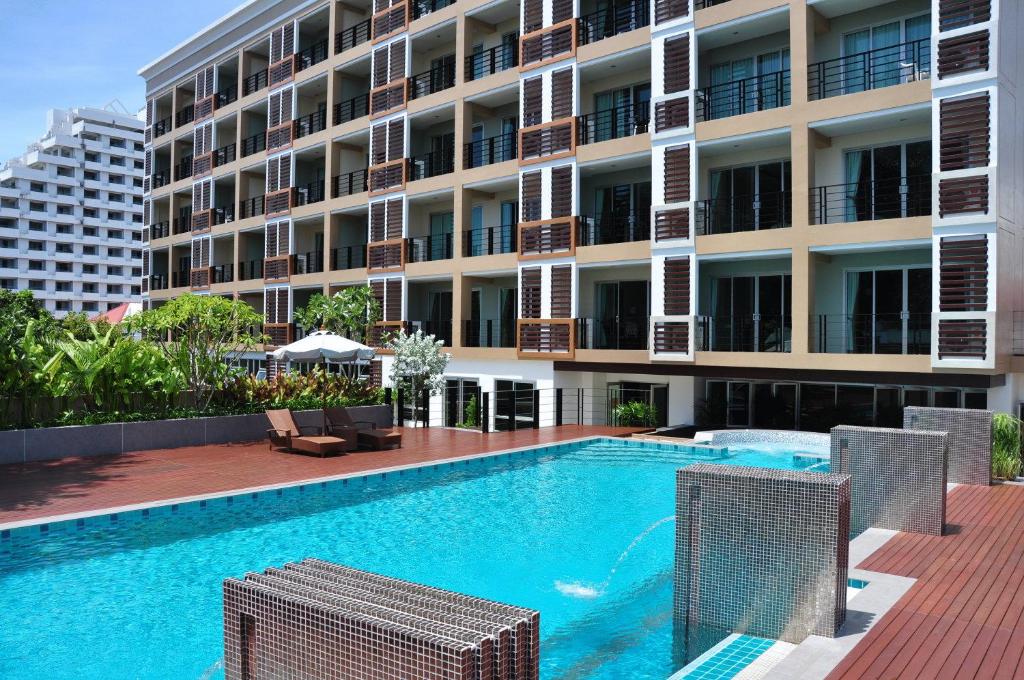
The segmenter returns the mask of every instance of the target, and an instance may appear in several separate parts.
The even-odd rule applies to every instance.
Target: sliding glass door
[[[791,161],[771,161],[754,165],[712,170],[709,174],[710,194],[704,233],[712,234],[775,228],[789,226],[791,222],[791,203],[790,199]]]
[[[846,221],[858,221],[920,216],[931,214],[930,174],[931,170],[931,144],[928,140],[849,151],[845,152],[846,194]]]
[[[790,351],[791,276],[787,274],[755,275],[716,278],[712,280],[712,305],[713,315],[705,332],[710,333],[710,350],[715,351],[742,351],[779,352]]]
[[[875,354],[928,354],[930,350],[931,272],[930,267],[916,267],[857,271],[849,271],[846,276],[847,326],[846,351],[850,353]]]

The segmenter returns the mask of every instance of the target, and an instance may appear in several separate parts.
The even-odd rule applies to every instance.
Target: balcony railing
[[[224,206],[218,207],[213,210],[213,224],[216,225],[233,222],[235,213],[233,205],[226,205]]]
[[[648,338],[649,316],[618,316],[606,318],[576,318],[576,349],[623,350],[646,350],[648,346]]]
[[[325,200],[324,183],[322,180],[299,186],[293,188],[293,206],[301,206],[319,202]]]
[[[410,181],[428,178],[454,172],[454,141],[450,145],[446,145],[441,151],[428,153],[413,157],[409,159],[410,171]]]
[[[412,18],[417,19],[454,4],[455,0],[412,0]]]
[[[431,235],[419,237],[412,237],[407,239],[407,262],[423,262],[449,259],[453,258],[453,233],[443,233],[438,235]]]
[[[434,335],[436,339],[444,342],[445,346],[451,346],[452,342],[452,319],[440,321],[409,321],[407,324],[407,329],[410,334],[420,330],[427,335]]]
[[[869,354],[896,354],[927,355],[931,353],[931,313],[888,313],[884,314],[833,314],[812,316],[812,351],[826,353]]]
[[[166,275],[156,274],[152,274],[150,277],[150,290],[164,290],[168,288],[168,280]]]
[[[707,121],[786,106],[790,104],[790,71],[786,70],[751,77],[701,88],[696,92],[696,117],[698,121]]]
[[[265,214],[265,196],[261,195],[240,201],[239,210],[239,219],[244,219]]]
[[[296,72],[306,69],[326,60],[328,56],[328,40],[325,38],[302,50],[296,54],[296,64],[295,68]]]
[[[414,99],[432,94],[453,87],[455,83],[455,58],[453,54],[442,58],[441,64],[429,70],[413,76],[409,83],[409,99]]]
[[[931,58],[930,37],[901,44],[879,48],[809,65],[808,84],[808,97],[813,100],[876,89],[930,78]]]
[[[907,177],[897,177],[846,184],[812,187],[811,192],[811,220],[813,224],[824,224],[922,216],[931,215],[931,175],[918,175]]]
[[[515,347],[516,336],[515,329],[515,319],[475,319],[464,321],[463,338],[463,345],[467,347],[510,348]]]
[[[583,16],[578,19],[578,45],[584,45],[650,25],[649,2],[622,2]]]
[[[190,206],[179,210],[179,216],[173,219],[173,232],[176,236],[178,234],[191,232],[192,228],[192,210]]]
[[[215,150],[213,157],[213,164],[215,167],[225,165],[236,160],[236,150],[237,148],[235,143],[232,143]]]
[[[232,264],[228,263],[211,267],[211,283],[227,283],[233,281],[233,276],[234,268]]]
[[[150,238],[153,239],[164,238],[170,235],[170,222],[166,220],[161,222],[155,223],[150,226]]]
[[[362,268],[366,268],[366,244],[342,246],[331,250],[331,270],[341,270]]]
[[[789,191],[782,192],[766,192],[761,194],[729,196],[699,201],[696,207],[696,230],[698,235],[706,235],[791,227],[792,197]]]
[[[368,41],[370,38],[370,19],[366,19],[343,30],[336,34],[334,48],[336,54],[340,53],[346,50]]]
[[[332,197],[337,198],[363,192],[367,190],[367,169],[361,169],[352,172],[336,176],[332,179]]]
[[[177,288],[190,286],[191,281],[190,278],[190,273],[189,269],[184,271],[178,271],[172,272],[171,279],[171,288]]]
[[[696,329],[697,333],[696,349],[702,351],[769,352],[791,352],[791,341],[792,325],[790,316],[752,314],[739,316],[701,316],[697,318]]]
[[[639,105],[629,104],[580,116],[577,131],[577,143],[581,145],[626,137],[644,133],[648,131],[650,112],[647,102]]]
[[[169,116],[156,122],[152,125],[153,138],[161,137],[172,129],[172,117]]]
[[[264,259],[258,259],[256,260],[242,261],[238,263],[238,281],[261,279],[263,278],[263,271]]]
[[[465,59],[465,77],[468,82],[518,66],[518,34],[514,42],[505,43],[474,54],[468,55]]]
[[[724,4],[731,0],[694,0],[694,11]]]
[[[253,73],[243,80],[243,96],[249,95],[265,88],[268,84],[268,74],[267,69],[263,69]]]
[[[238,88],[237,84],[233,84],[218,91],[215,95],[216,107],[219,108],[230,104],[234,102],[238,99]]]
[[[298,274],[320,273],[324,271],[324,256],[322,251],[312,251],[293,255],[293,273]]]
[[[517,248],[516,241],[516,224],[511,224],[474,228],[463,232],[463,256],[468,257],[499,254],[514,252]]]
[[[293,121],[294,138],[296,139],[320,132],[327,128],[327,114],[326,110],[320,110],[300,117]]]
[[[466,143],[464,147],[464,168],[468,169],[485,166],[496,163],[512,160],[517,157],[517,133],[514,131],[491,137]]]
[[[647,208],[636,211],[622,212],[609,212],[594,216],[581,216],[578,226],[577,245],[581,246],[644,241],[650,239],[650,212]]]
[[[266,150],[266,132],[261,132],[242,140],[242,151],[241,156],[244,157]]]
[[[195,115],[195,109],[193,104],[189,104],[178,111],[175,115],[175,127],[180,127],[194,121]]]
[[[152,188],[159,188],[169,183],[170,181],[171,173],[169,169],[153,172],[151,180]]]
[[[183,157],[179,163],[174,167],[174,177],[175,181],[187,178],[193,176],[193,155],[190,154]]]
[[[336,103],[333,110],[333,124],[337,125],[366,116],[369,112],[369,93],[364,93],[353,98],[342,102]]]

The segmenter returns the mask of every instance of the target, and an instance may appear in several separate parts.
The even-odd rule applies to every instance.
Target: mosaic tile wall
[[[813,634],[833,637],[845,618],[849,542],[850,476],[699,463],[677,471],[677,523],[675,569],[674,614],[677,641],[685,640],[685,655],[690,661],[733,632],[796,643]]]
[[[385,577],[314,559],[224,581],[225,680],[259,680],[263,678],[295,678],[389,680],[402,678],[468,680],[538,680],[539,671],[539,612]]]
[[[851,537],[870,527],[927,534],[941,535],[945,519],[947,436],[946,432],[846,426],[837,426],[831,430],[831,470],[851,475]]]
[[[989,485],[991,481],[992,411],[975,409],[935,408],[927,407],[904,407],[903,429],[948,432],[947,482],[951,483]]]

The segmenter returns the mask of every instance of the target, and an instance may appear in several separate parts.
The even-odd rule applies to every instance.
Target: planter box
[[[269,422],[263,413],[254,414],[182,419],[0,431],[0,464],[20,463],[74,457],[110,455],[148,450],[265,440]],[[382,428],[393,427],[392,407],[388,405],[357,406],[349,409],[353,419],[370,421]],[[303,426],[321,426],[322,412],[317,410],[295,412],[296,421]]]

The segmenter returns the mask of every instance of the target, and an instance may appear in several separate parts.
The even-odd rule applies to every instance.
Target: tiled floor
[[[404,429],[402,449],[377,452],[355,452],[345,456],[321,459],[269,450],[265,442],[146,451],[133,454],[0,466],[0,524],[190,496],[226,492],[230,490],[298,481],[398,465],[405,465],[595,435],[626,435],[636,429],[583,426],[564,426],[486,434],[440,428]]]

